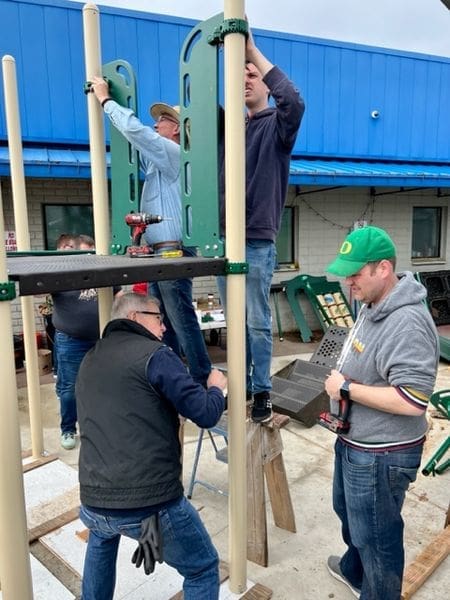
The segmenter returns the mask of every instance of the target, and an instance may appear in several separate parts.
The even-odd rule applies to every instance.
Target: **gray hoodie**
[[[357,321],[349,335],[349,343],[345,345],[339,363],[341,372],[348,378],[358,383],[371,386],[402,386],[420,392],[428,398],[433,392],[439,358],[439,343],[436,328],[425,304],[426,288],[418,282],[410,271],[397,275],[400,279],[389,295],[376,305],[362,305]],[[417,441],[425,434],[427,427],[425,412],[419,416],[396,415],[371,408],[353,402],[349,418],[351,425],[349,432],[341,437],[353,444],[372,449],[400,446]]]

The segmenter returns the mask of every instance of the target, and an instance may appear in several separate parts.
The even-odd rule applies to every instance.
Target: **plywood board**
[[[117,564],[117,580],[114,600],[135,600],[150,597],[154,600],[167,600],[176,594],[182,587],[182,578],[176,571],[165,564],[157,564],[154,573],[148,576],[144,572],[143,568],[137,569],[131,562],[131,557],[138,543],[131,539],[122,537],[120,543]],[[40,542],[72,570],[81,577],[83,568],[86,543],[80,539],[76,532],[84,531],[85,525],[78,519],[40,538]]]
[[[33,596],[34,600],[75,600],[75,596],[61,584],[62,583],[51,574],[34,556],[30,555],[33,589]],[[3,596],[0,590],[0,600]]]
[[[78,485],[78,472],[58,459],[47,464],[45,464],[24,474],[25,499],[27,510],[51,501],[56,497],[72,489]]]

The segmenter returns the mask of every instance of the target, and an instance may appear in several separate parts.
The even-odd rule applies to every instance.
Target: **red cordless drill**
[[[142,246],[140,245],[142,237],[148,225],[158,223],[165,219],[161,216],[144,213],[130,213],[125,216],[125,220],[131,229],[131,237],[133,245],[127,248],[127,252],[132,256],[139,256],[151,254],[152,250],[150,246]]]
[[[318,423],[336,434],[345,433],[350,429],[350,423],[348,419],[351,403],[349,390],[350,380],[345,380],[340,389],[340,398],[338,402],[339,411],[337,415],[327,411],[320,413]]]

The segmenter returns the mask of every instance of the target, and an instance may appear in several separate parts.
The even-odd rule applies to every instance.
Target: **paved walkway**
[[[341,540],[339,523],[331,507],[334,435],[318,425],[308,429],[298,422],[292,420],[282,432],[284,450],[283,454],[297,523],[297,533],[293,534],[277,528],[273,522],[272,513],[268,510],[269,565],[266,569],[248,561],[248,578],[272,589],[274,600],[320,600],[330,598],[344,600],[353,598],[348,590],[328,574],[325,566],[328,555],[341,553],[344,548]],[[406,556],[409,563],[442,530],[449,501],[450,475],[450,469],[440,476],[426,477],[420,474],[408,493],[404,508]],[[198,485],[194,490],[192,502],[198,508],[222,559],[228,560],[227,498]],[[42,385],[42,400],[45,447],[48,451],[57,453],[62,461],[77,468],[78,447],[73,451],[65,451],[59,447],[59,412],[52,382]],[[227,466],[216,460],[211,444],[205,439],[197,475],[223,490],[228,489]],[[445,597],[450,587],[449,557],[414,596],[414,600],[432,600]],[[450,432],[450,421],[430,417],[430,433],[425,449],[424,464]],[[193,424],[187,424],[185,436],[185,458],[184,481],[187,488],[199,431]],[[310,353],[292,353],[274,358],[273,371],[278,370],[296,358],[307,360],[316,347],[290,342],[283,347],[290,351],[293,347]],[[30,443],[26,389],[19,389],[19,402],[23,448],[30,448]],[[450,388],[450,371],[448,365],[440,364],[437,389]],[[216,363],[224,359],[224,352],[217,348],[211,352]],[[129,599],[144,598],[148,595],[120,596]],[[276,355],[283,343],[276,341]]]

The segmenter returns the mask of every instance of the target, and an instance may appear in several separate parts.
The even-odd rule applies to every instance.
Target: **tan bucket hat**
[[[150,114],[156,122],[162,115],[166,115],[175,120],[179,123],[180,119],[180,109],[179,105],[171,106],[165,103],[155,103],[150,106]]]

